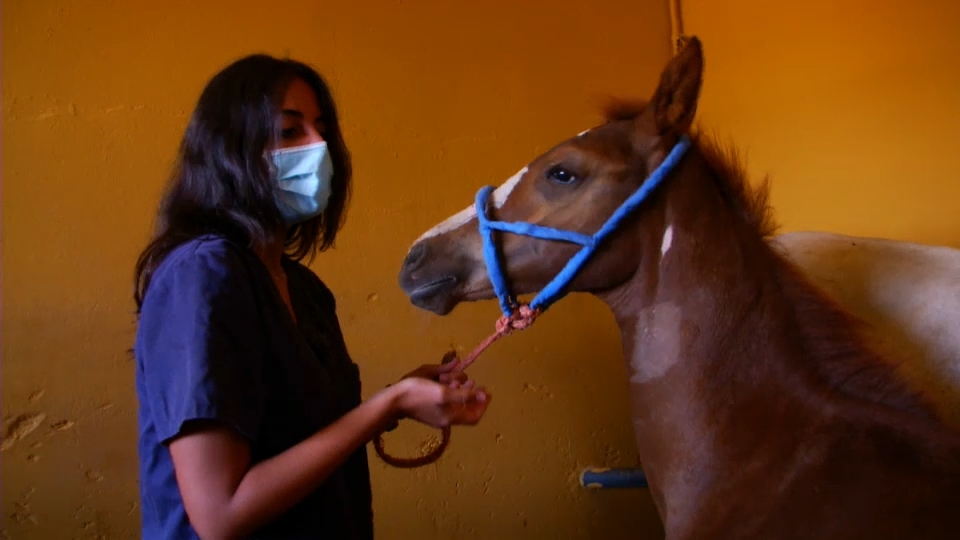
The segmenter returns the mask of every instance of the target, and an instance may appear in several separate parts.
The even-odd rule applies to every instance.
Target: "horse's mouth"
[[[449,306],[450,300],[450,293],[458,284],[457,278],[453,276],[445,276],[416,287],[408,293],[411,302],[419,308],[428,310],[441,315],[448,313],[452,306]]]

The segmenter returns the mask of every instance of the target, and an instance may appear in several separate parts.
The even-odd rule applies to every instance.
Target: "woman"
[[[137,260],[135,297],[139,315],[136,345],[141,495],[144,538],[371,538],[373,530],[369,476],[365,445],[379,431],[406,417],[434,426],[478,423],[489,403],[489,396],[464,377],[451,377],[452,365],[425,365],[361,403],[359,373],[346,351],[335,312],[334,295],[300,260],[332,246],[342,222],[352,170],[331,93],[320,75],[304,64],[256,54],[238,61],[215,76],[203,91],[184,136],[171,185],[160,207],[158,233]]]

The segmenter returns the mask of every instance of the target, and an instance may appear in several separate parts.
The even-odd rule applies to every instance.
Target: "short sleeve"
[[[249,440],[256,439],[263,414],[264,402],[263,369],[264,343],[252,278],[240,255],[225,241],[216,240],[188,244],[171,253],[154,275],[144,300],[139,320],[137,354],[142,372],[142,390],[160,441],[166,443],[180,432],[185,422],[198,419],[217,420],[228,424]]]

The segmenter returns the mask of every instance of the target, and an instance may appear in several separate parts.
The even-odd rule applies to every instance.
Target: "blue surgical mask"
[[[320,215],[325,209],[331,193],[331,182],[333,174],[333,166],[326,141],[297,147],[277,150],[270,153],[274,168],[273,177],[278,186],[276,201],[279,210],[285,222],[290,225],[299,223]]]

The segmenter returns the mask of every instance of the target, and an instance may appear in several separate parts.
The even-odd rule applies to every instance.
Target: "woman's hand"
[[[466,425],[475,425],[483,416],[491,400],[490,394],[483,388],[475,389],[473,380],[462,384],[455,380],[448,384],[440,384],[423,377],[407,377],[391,387],[395,393],[395,404],[401,414],[436,428],[442,428],[457,424]]]
[[[412,378],[421,378],[444,384],[448,384],[452,382],[457,382],[462,385],[468,382],[469,378],[465,373],[452,371],[458,366],[458,361],[452,361],[448,363],[436,364],[424,364],[404,376],[403,379]]]
[[[461,385],[466,384],[469,380],[468,376],[464,373],[454,371],[459,364],[455,351],[449,351],[444,357],[440,364],[424,364],[404,376],[403,379],[412,378],[422,378],[445,384],[449,384],[455,382]]]

